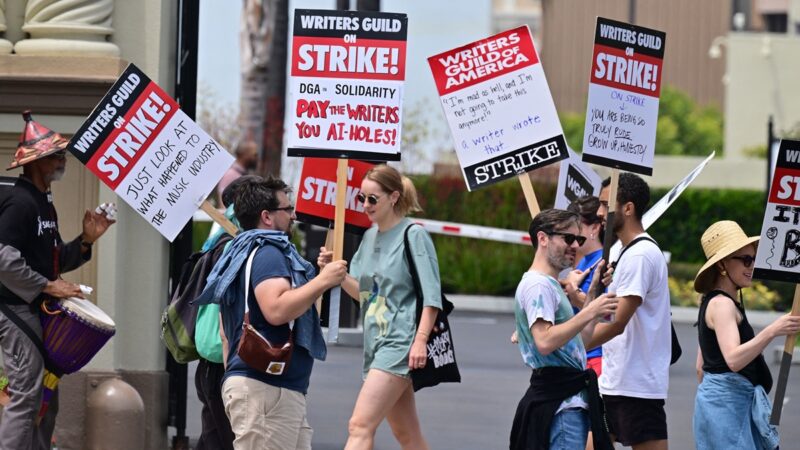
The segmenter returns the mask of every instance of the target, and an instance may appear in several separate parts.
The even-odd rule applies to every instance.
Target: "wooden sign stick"
[[[611,173],[609,189],[608,206],[606,216],[605,232],[603,241],[604,245],[602,258],[607,262],[600,273],[601,281],[609,263],[610,251],[616,240],[614,229],[615,212],[617,200],[617,194],[619,179],[619,169],[613,168]],[[596,296],[602,295],[605,287],[602,283],[597,283],[597,290],[595,293]]]
[[[789,373],[793,357],[793,353],[795,345],[796,335],[788,335],[786,339],[780,367],[771,416],[770,419],[770,424],[777,426],[780,422],[783,404],[787,386]],[[793,301],[791,315],[796,316],[800,315],[800,284],[797,283]]]
[[[236,236],[239,230],[230,220],[221,213],[212,205],[205,199],[199,207],[205,212],[217,223],[227,232],[232,236]]]
[[[334,237],[333,230],[329,229],[326,234],[326,238],[325,242],[324,247],[328,250],[332,249],[333,245],[333,235]],[[323,295],[320,295],[317,299],[316,303],[315,303],[317,311],[321,316],[322,308]]]
[[[337,261],[343,259],[346,197],[348,166],[348,159],[339,159],[337,169],[337,182],[333,237],[333,261]],[[337,342],[338,340],[341,286],[332,288],[329,299],[328,330],[328,342]]]
[[[532,219],[540,212],[540,209],[535,193],[529,174],[526,172],[518,176]]]

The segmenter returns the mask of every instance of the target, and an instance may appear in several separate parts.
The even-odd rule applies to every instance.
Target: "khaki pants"
[[[313,430],[308,424],[306,416],[306,402],[305,395],[296,391],[269,385],[260,381],[240,376],[234,376],[227,378],[222,387],[222,395],[226,413],[231,423],[232,429],[235,435],[234,448],[240,450],[264,449],[269,450],[310,450]]]

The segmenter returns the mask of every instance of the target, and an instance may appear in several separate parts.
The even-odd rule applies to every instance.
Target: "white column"
[[[5,0],[0,0],[0,34],[4,33],[7,28],[6,24],[5,11]],[[0,54],[7,54],[11,52],[12,48],[12,43],[5,39],[0,38]]]
[[[16,53],[22,55],[79,56],[103,56],[118,57],[120,53],[117,46],[106,40],[113,33],[112,18],[114,7],[114,0],[28,0],[25,12],[23,31],[30,34],[30,38],[17,42],[14,47]]]

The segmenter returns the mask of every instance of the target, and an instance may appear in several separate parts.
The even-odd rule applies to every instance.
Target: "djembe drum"
[[[50,367],[45,370],[43,399],[38,419],[43,417],[52,396],[61,377],[79,370],[89,362],[115,333],[115,325],[112,319],[93,303],[87,300],[74,297],[60,300],[43,302],[41,309],[44,313],[41,318],[44,345],[48,358]]]

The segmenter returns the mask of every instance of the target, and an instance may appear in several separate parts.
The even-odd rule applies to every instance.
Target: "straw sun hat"
[[[694,281],[694,289],[699,293],[704,293],[711,290],[717,272],[714,266],[718,262],[736,252],[742,248],[758,241],[760,237],[758,236],[748,237],[739,225],[735,221],[718,221],[711,225],[704,233],[701,238],[701,242],[707,261],[699,271]]]

